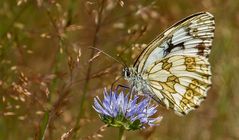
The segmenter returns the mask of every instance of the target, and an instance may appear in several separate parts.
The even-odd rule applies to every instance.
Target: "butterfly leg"
[[[117,92],[119,88],[122,88],[125,93],[126,88],[127,89],[131,89],[127,86],[123,85],[117,85],[116,90]]]
[[[130,88],[130,99],[132,99],[134,94],[138,95],[138,91],[134,88],[136,86],[132,85],[131,87],[133,88]]]
[[[111,85],[111,90],[112,92],[114,88],[114,84],[115,85],[117,81],[118,81],[123,77],[120,77],[116,79]],[[117,85],[116,90],[117,90],[119,85]]]
[[[151,102],[151,98],[152,99],[158,103],[161,103],[160,99],[153,93],[151,92],[147,89],[143,89],[144,96],[145,95],[148,99],[149,97]]]

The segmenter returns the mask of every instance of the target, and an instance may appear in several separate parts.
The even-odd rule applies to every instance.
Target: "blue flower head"
[[[100,117],[102,121],[110,126],[117,127],[122,127],[127,130],[135,130],[143,128],[147,125],[151,126],[158,125],[162,118],[161,116],[156,118],[151,118],[152,114],[153,115],[157,112],[156,108],[157,106],[150,105],[150,99],[148,98],[144,98],[146,99],[139,100],[138,96],[133,96],[131,100],[129,97],[129,93],[125,95],[124,91],[119,94],[115,92],[117,91],[111,91],[107,92],[106,88],[104,91],[104,97],[103,101],[100,100],[98,96],[94,98],[94,103],[93,108],[98,112]]]

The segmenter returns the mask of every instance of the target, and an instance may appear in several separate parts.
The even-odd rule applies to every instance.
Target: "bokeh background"
[[[104,87],[110,88],[111,84],[121,74],[122,66],[113,60],[88,48],[93,47],[99,48],[121,61],[125,61],[128,65],[133,64],[135,58],[145,46],[149,42],[161,32],[180,19],[199,11],[209,11],[215,16],[216,24],[215,37],[210,57],[213,74],[213,85],[208,94],[208,98],[203,102],[200,108],[184,117],[180,117],[162,107],[158,107],[158,114],[164,117],[160,126],[152,127],[142,131],[131,131],[125,133],[125,139],[154,140],[232,140],[239,139],[239,40],[239,1],[234,0],[142,0],[58,0],[0,0],[0,140],[50,140],[63,139],[116,139],[118,135],[118,130],[114,128],[102,128],[103,124],[92,107],[93,98],[98,95],[102,98],[102,92]],[[119,83],[126,84],[125,80]]]

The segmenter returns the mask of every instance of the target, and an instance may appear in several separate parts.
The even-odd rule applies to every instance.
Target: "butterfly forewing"
[[[135,63],[134,66],[139,73],[143,72],[146,68],[156,60],[160,60],[169,55],[198,55],[208,57],[212,45],[212,41],[214,36],[214,32],[215,26],[214,17],[210,13],[206,12],[201,12],[188,17],[180,21],[161,34],[154,40],[150,43],[147,48],[143,51]]]
[[[188,17],[180,21],[172,26],[153,40],[139,56],[134,65],[134,69],[139,77],[129,78],[133,86],[138,85],[145,85],[141,88],[143,92],[148,95],[161,104],[174,110],[177,114],[184,115],[190,111],[198,107],[202,101],[206,98],[208,89],[210,88],[211,82],[211,71],[208,59],[210,52],[214,35],[215,24],[213,16],[207,12],[201,12]],[[144,79],[142,80],[134,80],[136,79]]]

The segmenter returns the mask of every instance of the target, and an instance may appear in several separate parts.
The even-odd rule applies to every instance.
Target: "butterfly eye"
[[[126,76],[129,77],[130,75],[130,71],[128,69],[126,72]]]
[[[129,77],[130,76],[130,72],[128,68],[124,68],[123,71],[122,75],[125,77]]]

